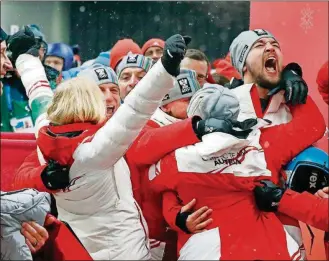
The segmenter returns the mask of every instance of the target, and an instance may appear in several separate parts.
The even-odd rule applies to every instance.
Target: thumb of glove
[[[185,42],[186,46],[191,42],[192,38],[190,36],[186,35],[187,36],[183,36],[183,38]]]
[[[290,103],[292,101],[293,91],[293,87],[291,82],[290,81],[286,81],[286,86],[284,95],[286,103]]]
[[[274,189],[278,188],[279,187],[275,185],[272,181],[268,180],[264,180],[260,181],[260,182],[264,187]]]
[[[249,118],[251,119],[247,119],[242,122],[238,121],[230,121],[232,122],[232,126],[238,128],[242,130],[248,130],[257,124],[257,119]]]
[[[242,139],[246,139],[252,130],[250,128],[249,130],[245,130],[241,131],[231,130],[230,134],[236,137],[237,138]]]

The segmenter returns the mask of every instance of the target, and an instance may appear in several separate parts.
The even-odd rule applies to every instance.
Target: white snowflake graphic
[[[305,31],[303,32],[307,33],[307,31],[313,27],[313,15],[314,11],[310,9],[309,5],[301,10],[301,20],[300,27]]]

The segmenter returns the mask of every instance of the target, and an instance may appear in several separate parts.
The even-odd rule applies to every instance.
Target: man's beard
[[[254,80],[254,83],[258,85],[258,86],[266,89],[271,90],[278,86],[280,82],[281,78],[281,77],[276,81],[271,81],[265,78],[262,74],[258,73],[255,73],[248,65],[248,69],[250,73]],[[281,73],[278,74],[281,75]]]

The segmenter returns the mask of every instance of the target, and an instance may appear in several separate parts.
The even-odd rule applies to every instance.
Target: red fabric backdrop
[[[263,28],[269,30],[277,39],[281,45],[283,51],[285,64],[294,61],[298,63],[303,67],[304,77],[310,88],[309,93],[316,102],[324,117],[328,127],[328,105],[324,103],[317,89],[316,78],[319,69],[328,59],[328,2],[251,2],[250,19],[250,29]],[[323,244],[323,233],[312,228],[316,232],[316,236],[312,252],[313,253],[307,257],[311,260],[325,260]],[[328,132],[325,137],[317,143],[317,146],[328,152]],[[307,231],[303,224],[303,235],[305,239],[305,244],[309,251],[310,239]]]

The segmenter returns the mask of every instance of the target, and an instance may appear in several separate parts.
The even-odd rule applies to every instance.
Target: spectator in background
[[[208,69],[210,65],[209,61],[207,57],[202,51],[195,49],[188,49],[181,64],[181,69],[185,69],[194,70],[197,74],[197,78],[199,83],[201,87],[206,83],[206,81],[208,74]]]
[[[318,89],[324,101],[328,104],[329,102],[328,95],[329,97],[329,87],[328,83],[329,81],[328,77],[329,78],[328,74],[329,74],[328,70],[329,70],[328,64],[328,60],[327,62],[323,64],[318,73],[317,78],[316,80],[318,85]]]
[[[80,67],[82,63],[81,61],[80,52],[80,46],[77,44],[72,46],[72,50],[74,55],[74,67]]]
[[[241,80],[241,76],[237,70],[233,67],[230,56],[230,53],[228,53],[226,57],[223,59],[216,59],[213,63],[213,65],[216,71],[216,73],[228,79],[229,82],[233,78]]]
[[[123,58],[125,56],[130,52],[134,54],[142,54],[142,51],[138,44],[136,43],[131,39],[123,39],[118,41],[117,41],[115,45],[113,46],[111,50],[110,65],[111,68],[116,71],[116,68],[119,63]]]
[[[62,71],[66,71],[73,67],[74,59],[74,55],[72,50],[71,47],[66,44],[62,43],[52,43],[54,44],[49,44],[47,52],[45,59],[45,65],[52,67],[61,73]]]
[[[110,67],[110,49],[109,51],[101,52],[98,56],[93,62],[93,64],[97,64],[95,63],[101,64],[105,66]]]
[[[149,57],[150,58],[155,62],[162,57],[163,53],[163,50],[165,42],[161,39],[157,38],[153,38],[144,43],[144,44],[142,48],[142,53],[145,57]]]
[[[116,71],[118,78],[121,99],[123,102],[126,97],[134,88],[138,83],[146,74],[152,66],[152,61],[151,59],[140,54],[129,53],[127,56],[122,57],[121,61],[116,67]],[[111,53],[113,53],[113,48]],[[111,59],[112,62],[113,55]]]

